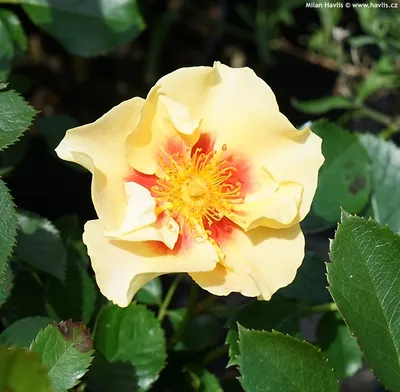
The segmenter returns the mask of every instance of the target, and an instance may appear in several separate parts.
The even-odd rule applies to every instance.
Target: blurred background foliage
[[[326,286],[324,261],[328,259],[328,241],[340,217],[340,205],[348,212],[374,218],[397,233],[400,229],[400,153],[398,148],[400,125],[400,10],[388,8],[346,8],[308,7],[300,0],[0,0],[0,119],[0,127],[6,137],[0,136],[0,228],[5,235],[0,237],[0,300],[1,344],[30,349],[36,367],[54,367],[54,373],[50,378],[55,391],[67,391],[83,380],[75,391],[130,391],[150,389],[157,391],[240,391],[235,353],[239,353],[237,321],[246,328],[276,330],[312,341],[322,349],[328,357],[343,391],[379,391],[380,385],[363,363],[361,352],[340,316],[317,307],[332,301]],[[320,172],[319,185],[311,212],[302,225],[307,237],[307,257],[294,283],[281,291],[268,303],[253,302],[236,295],[218,299],[190,286],[190,279],[169,277],[154,280],[139,292],[135,303],[125,310],[107,304],[96,288],[81,236],[84,222],[95,216],[90,196],[90,175],[77,166],[57,159],[53,150],[69,128],[93,121],[123,100],[136,96],[145,97],[150,87],[163,75],[183,66],[211,65],[215,59],[234,67],[249,66],[270,85],[283,112],[299,127],[307,123],[322,137],[326,163]],[[21,370],[29,359],[20,351],[1,352]],[[16,392],[30,391],[11,376],[1,391],[13,387]],[[49,389],[42,370],[36,372],[38,391]],[[84,323],[92,329],[91,338],[82,324],[66,322],[57,326],[50,323],[69,319]],[[93,339],[96,352],[89,373],[84,375],[92,360]],[[48,353],[47,340],[52,338],[54,352]],[[228,348],[224,345],[225,337],[230,344],[230,360],[228,369]],[[33,106],[34,111],[26,105],[21,96]],[[13,247],[11,266],[7,263]],[[259,314],[270,317],[257,320]]]

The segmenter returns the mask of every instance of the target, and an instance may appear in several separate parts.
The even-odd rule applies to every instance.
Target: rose
[[[261,296],[268,300],[274,292],[292,281],[304,256],[304,239],[299,223],[309,211],[317,183],[318,171],[323,162],[320,138],[307,129],[297,131],[280,111],[270,87],[249,68],[233,69],[216,62],[214,67],[183,68],[165,76],[152,88],[146,100],[137,97],[123,102],[93,123],[69,130],[56,150],[60,158],[80,164],[93,173],[92,198],[99,219],[87,222],[83,236],[100,289],[105,296],[120,306],[127,306],[139,288],[155,277],[165,273],[186,272],[203,288],[217,295],[239,292],[246,296]]]

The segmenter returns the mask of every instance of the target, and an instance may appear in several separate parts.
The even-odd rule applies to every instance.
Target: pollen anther
[[[191,157],[186,157],[182,154],[176,153],[159,160],[164,172],[164,177],[157,180],[157,184],[151,188],[157,203],[156,213],[164,212],[175,219],[179,224],[181,232],[188,231],[194,239],[209,239],[211,233],[207,228],[215,222],[232,213],[234,206],[243,201],[241,194],[241,185],[239,181],[232,183],[232,175],[238,170],[233,166],[229,166],[222,156],[227,149],[225,144],[220,152],[212,151],[208,153],[203,153],[201,147],[195,150]]]

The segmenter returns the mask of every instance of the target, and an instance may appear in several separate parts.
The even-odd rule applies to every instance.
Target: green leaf
[[[329,222],[337,222],[340,218],[340,207],[352,213],[358,213],[368,204],[371,187],[371,166],[369,162],[369,157],[367,153],[359,142],[356,135],[352,134],[332,123],[325,121],[318,121],[312,126],[312,130],[322,138],[322,151],[325,158],[325,162],[319,173],[318,187],[313,201],[312,210],[315,214]]]
[[[8,391],[17,392],[32,392],[32,388],[34,385],[34,392],[52,392],[49,380],[46,374],[46,371],[37,355],[34,353],[21,349],[15,349],[11,350],[4,346],[0,346],[0,391],[4,392]]]
[[[193,351],[199,351],[209,347],[215,346],[217,343],[221,334],[221,323],[218,317],[209,313],[201,314],[192,317],[187,326],[182,337],[182,342],[186,349]]]
[[[135,392],[139,391],[138,382],[135,369],[131,362],[125,362],[121,361],[109,362],[96,352],[95,358],[89,370],[87,383],[89,391],[102,392],[108,392],[112,391],[121,392]]]
[[[337,379],[342,380],[346,379],[354,375],[363,365],[363,357],[360,349],[356,341],[352,336],[350,331],[338,314],[330,312],[331,313],[326,313],[320,321],[317,328],[317,342],[327,357],[331,366],[332,366]]]
[[[0,46],[1,50],[0,57],[0,81],[6,80],[7,77],[11,70],[11,66],[12,60],[14,56],[14,46],[11,35],[8,29],[6,22],[3,18],[1,11],[0,14]]]
[[[5,270],[3,274],[4,275],[0,277],[0,307],[5,303],[9,296],[12,290],[13,286],[13,282],[14,276],[11,267],[8,265]]]
[[[15,243],[15,239],[18,225],[17,216],[11,196],[4,182],[0,179],[0,252],[0,278],[3,277],[8,267],[8,261]]]
[[[238,334],[236,327],[237,323],[247,328],[253,329],[270,331],[274,330],[295,335],[299,334],[300,326],[301,311],[297,305],[291,302],[285,301],[274,296],[270,301],[257,301],[244,305],[235,312],[228,321],[227,324],[231,328],[227,335],[226,343],[230,346],[229,353],[230,360],[227,367],[237,364],[237,356],[239,355]]]
[[[399,76],[395,73],[389,74],[382,74],[375,71],[371,71],[365,78],[362,83],[359,84],[357,88],[357,99],[361,101],[361,102],[373,94],[377,92],[383,92],[383,90],[396,89],[400,86],[400,80]]]
[[[43,271],[53,276],[62,281],[65,279],[66,257],[66,252],[61,238],[59,232],[56,228],[49,220],[31,212],[21,211],[18,215],[20,230],[17,241],[16,257],[20,260],[26,262]]]
[[[162,283],[160,278],[154,278],[145,285],[139,290],[135,296],[135,300],[150,305],[156,305],[160,306],[162,302]]]
[[[400,149],[390,141],[385,141],[378,137],[370,134],[359,135],[359,140],[369,155],[372,165],[372,188],[371,203],[374,219],[381,224],[388,224],[391,229],[395,232],[400,232],[400,205],[398,201],[400,198]]]
[[[331,297],[327,289],[326,270],[323,260],[314,252],[307,252],[302,264],[298,270],[294,281],[288,286],[278,291],[278,294],[286,298],[295,299],[299,301],[303,301],[311,305],[316,305],[332,301]]]
[[[190,364],[183,369],[183,371],[189,379],[189,383],[192,389],[196,391],[207,392],[223,392],[223,391],[220,385],[217,377],[203,368],[197,365]]]
[[[47,316],[45,306],[44,291],[43,287],[33,275],[28,271],[21,271],[14,277],[14,285],[11,294],[4,307],[7,314],[7,321],[12,322],[22,318],[36,316]]]
[[[6,91],[4,92],[0,92],[0,151],[9,145],[16,142],[31,124],[32,120],[35,115],[35,110],[25,102],[25,101],[19,94],[14,91]]]
[[[200,351],[208,347],[216,345],[221,335],[221,321],[217,316],[211,313],[202,313],[192,317],[185,328],[182,338],[174,347],[175,350],[181,350]],[[173,327],[174,331],[178,330],[187,312],[187,308],[180,308],[168,311],[167,314]]]
[[[34,352],[38,353],[44,365],[48,371],[48,375],[50,379],[55,392],[64,392],[78,384],[80,380],[87,371],[92,361],[93,357],[92,343],[89,330],[81,323],[73,323],[70,319],[57,325],[50,325],[45,329],[40,331],[31,345],[30,350]]]
[[[61,42],[68,51],[74,54],[84,56],[92,56],[106,53],[118,46],[129,42],[137,37],[140,32],[144,29],[145,25],[139,11],[135,0],[103,1],[84,0],[76,1],[54,0],[20,0],[25,11],[34,23]]]
[[[0,344],[9,346],[25,348],[29,348],[32,342],[40,330],[44,328],[53,321],[46,317],[37,316],[35,317],[30,317],[21,319],[15,322],[6,328],[0,335]]]
[[[11,11],[6,9],[0,9],[0,18],[6,26],[10,36],[12,39],[17,50],[23,51],[27,51],[27,38],[24,31],[21,23],[17,15]]]
[[[400,296],[399,290],[400,284],[400,237],[392,233],[388,227],[382,227],[374,221],[344,215],[331,245],[330,255],[332,263],[327,264],[330,291],[346,323],[357,338],[358,342],[377,378],[389,389],[397,390],[400,383],[400,314],[399,310]]]
[[[251,331],[239,325],[239,345],[240,349],[239,366],[241,376],[240,381],[246,392],[274,392],[278,391],[293,392],[338,392],[339,388],[332,371],[324,356],[313,346],[306,342],[302,342],[290,336],[284,335],[278,332]]]
[[[130,362],[135,368],[139,386],[143,389],[148,389],[153,382],[158,378],[158,375],[164,365],[166,357],[165,338],[160,323],[151,311],[147,310],[144,306],[131,303],[127,308],[120,308],[114,305],[109,305],[104,308],[98,317],[95,335],[95,348],[104,358],[110,362]]]
[[[11,70],[12,62],[13,58],[21,52],[26,50],[27,46],[27,40],[20,21],[18,17],[11,11],[6,9],[0,9],[0,80],[5,80]]]
[[[65,282],[61,283],[56,279],[49,279],[46,289],[47,306],[48,312],[55,319],[60,320],[71,319],[82,320],[86,325],[90,322],[94,311],[97,297],[97,291],[96,286],[89,274],[86,265],[82,261],[78,252],[71,244],[67,244],[67,260],[66,277]]]
[[[307,101],[303,101],[293,100],[293,106],[299,110],[305,113],[318,115],[323,114],[332,110],[345,109],[354,109],[356,105],[348,98],[343,97],[339,96],[329,96],[317,100]]]
[[[303,234],[314,234],[319,233],[336,226],[336,222],[331,222],[324,219],[315,214],[315,212],[311,210],[310,212],[300,224],[303,232],[305,233]]]

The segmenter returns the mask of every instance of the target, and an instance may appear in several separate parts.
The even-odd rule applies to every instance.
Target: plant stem
[[[217,297],[213,295],[211,295],[209,296],[197,304],[195,309],[194,310],[194,315],[205,313],[208,310],[213,306],[217,299]]]
[[[382,139],[386,140],[390,138],[395,134],[399,132],[400,132],[400,120],[398,119],[394,121],[391,126],[384,130],[379,133],[379,135]]]
[[[369,118],[374,120],[382,124],[383,124],[389,128],[393,125],[393,123],[392,119],[388,116],[368,107],[363,105],[364,106],[361,106],[359,111],[361,115],[362,115]]]
[[[181,339],[190,320],[194,313],[198,299],[199,289],[197,285],[193,283],[190,294],[188,302],[187,310],[185,315],[177,330],[173,335],[170,340],[169,347],[171,348]]]
[[[168,307],[177,288],[179,284],[183,277],[183,274],[178,274],[172,283],[159,310],[157,318],[161,321],[163,320],[166,314]]]
[[[324,304],[311,306],[306,309],[306,313],[307,311],[310,313],[330,312],[334,312],[338,311],[337,304],[334,302]]]

